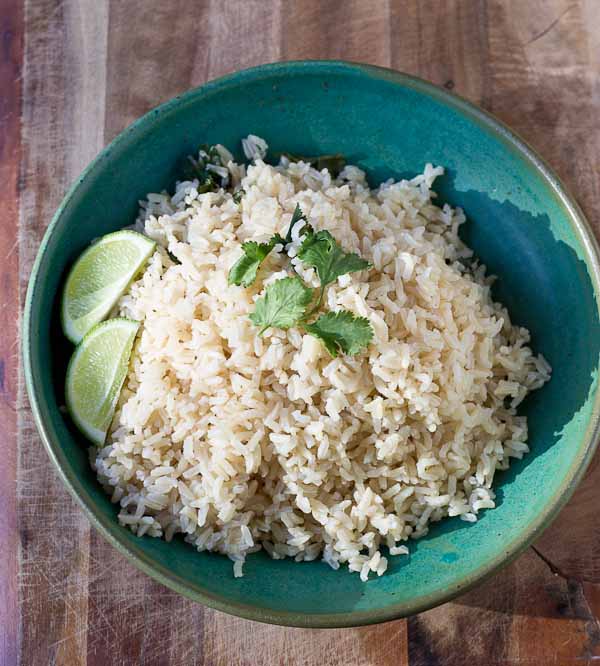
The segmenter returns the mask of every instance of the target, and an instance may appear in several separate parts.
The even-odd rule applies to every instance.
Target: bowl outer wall
[[[23,344],[25,379],[35,421],[45,446],[67,488],[81,505],[93,524],[110,543],[147,574],[185,596],[223,611],[260,621],[296,626],[319,627],[353,626],[389,620],[421,611],[448,600],[470,588],[513,559],[529,545],[551,521],[569,498],[591,459],[598,437],[600,406],[600,397],[597,391],[589,421],[572,463],[559,489],[534,520],[493,559],[474,569],[459,582],[435,593],[380,609],[342,613],[307,614],[260,608],[248,603],[233,602],[217,594],[190,588],[189,583],[164,566],[158,564],[140,547],[136,548],[124,537],[122,528],[97,511],[92,496],[79,478],[71,472],[63,450],[47,427],[48,405],[42,395],[39,369],[32,365],[32,347],[35,342],[36,331],[32,330],[32,310],[44,307],[37,301],[40,293],[36,286],[39,272],[45,261],[52,236],[82,183],[101,166],[111,153],[115,154],[134,136],[151,130],[155,118],[221,89],[242,86],[248,81],[283,73],[300,75],[304,72],[312,72],[334,80],[336,76],[363,76],[372,81],[379,79],[414,91],[455,110],[493,135],[534,169],[555,194],[570,221],[573,232],[584,250],[587,265],[597,302],[600,291],[600,265],[598,248],[594,237],[581,211],[558,178],[524,141],[516,136],[498,120],[464,100],[421,80],[390,70],[369,66],[329,61],[279,63],[258,67],[218,79],[168,102],[147,114],[121,133],[88,167],[63,200],[44,237],[32,272],[25,305],[23,329]]]

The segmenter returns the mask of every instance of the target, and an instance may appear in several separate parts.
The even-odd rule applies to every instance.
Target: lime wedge
[[[155,243],[141,234],[127,230],[107,234],[82,253],[70,271],[63,292],[61,317],[64,334],[76,345],[93,326],[107,317],[110,311],[138,273],[154,250]]]
[[[66,406],[74,422],[84,435],[98,446],[103,444],[112,420],[120,392],[128,370],[129,361],[139,323],[125,318],[117,318],[96,324],[74,351],[68,366],[66,378]]]

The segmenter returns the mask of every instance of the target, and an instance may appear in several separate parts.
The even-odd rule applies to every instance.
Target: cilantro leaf
[[[292,242],[292,231],[296,224],[302,220],[307,223],[304,228],[310,233],[312,233],[312,227],[308,223],[307,217],[305,216],[300,207],[297,203],[293,214],[284,240],[284,244],[286,245]]]
[[[359,317],[346,310],[342,310],[334,312],[329,312],[321,316],[313,323],[304,325],[305,331],[322,341],[332,357],[337,357],[338,353],[342,352],[349,355],[353,355],[369,345],[373,337],[373,330],[368,320],[364,317]]]
[[[266,329],[272,326],[284,329],[288,329],[298,323],[305,313],[307,307],[312,299],[312,290],[305,285],[300,278],[282,278],[271,284],[266,288],[263,296],[257,300],[255,310],[249,316],[253,323],[261,327],[260,334],[264,333]]]
[[[283,248],[292,241],[292,231],[295,225],[302,220],[307,221],[307,217],[303,214],[299,205],[297,204],[291,219],[285,239],[278,233],[272,236],[267,243],[258,243],[253,241],[249,241],[242,244],[243,254],[230,270],[228,278],[228,283],[248,287],[255,281],[258,269],[263,261],[277,244],[281,244]],[[307,233],[312,234],[312,227],[307,225]]]
[[[258,269],[278,241],[277,237],[272,237],[268,243],[258,243],[254,241],[250,241],[242,243],[242,248],[244,253],[237,261],[230,270],[228,276],[228,285],[234,284],[239,286],[248,287],[255,281]]]
[[[197,190],[200,194],[208,192],[216,191],[229,185],[229,171],[223,163],[217,147],[204,144],[199,147],[198,157],[188,156],[182,170],[182,177],[188,180],[198,179],[199,183]]]
[[[284,152],[280,154],[286,157],[291,162],[298,162],[300,161],[308,163],[319,171],[326,168],[334,178],[342,171],[346,164],[345,158],[340,154],[321,155],[312,157],[292,154]]]
[[[334,282],[341,275],[362,270],[370,267],[370,263],[354,253],[345,253],[341,247],[328,231],[321,231],[308,235],[304,240],[298,252],[298,257],[305,263],[315,268],[320,279],[322,288]]]

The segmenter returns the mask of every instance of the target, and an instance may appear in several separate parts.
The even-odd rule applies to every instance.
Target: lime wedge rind
[[[67,410],[78,429],[93,443],[100,446],[105,442],[107,432],[110,426],[122,387],[127,375],[131,355],[135,339],[140,326],[139,322],[123,318],[115,318],[95,325],[75,348],[67,369],[65,393]]]
[[[104,236],[81,254],[69,272],[63,291],[61,307],[61,321],[64,334],[73,344],[78,344],[93,326],[107,317],[121,296],[138,275],[156,248],[156,243],[142,234],[129,230],[121,230]],[[110,268],[114,265],[118,266],[118,274],[114,278]],[[85,314],[81,314],[82,307]]]

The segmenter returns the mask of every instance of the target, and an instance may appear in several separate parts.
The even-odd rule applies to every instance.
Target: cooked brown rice
[[[256,162],[247,168],[234,164],[227,150],[219,148],[234,183],[241,182],[245,195],[238,206],[228,192],[197,194],[198,181],[179,182],[174,194],[149,194],[137,224],[160,245],[145,272],[120,301],[119,314],[142,321],[142,329],[106,447],[92,453],[99,479],[120,507],[119,520],[135,533],[170,539],[179,532],[198,549],[224,553],[234,561],[234,574],[240,576],[246,555],[263,547],[272,558],[323,559],[334,569],[345,563],[365,581],[371,571],[381,576],[388,564],[379,547],[387,546],[392,556],[408,552],[405,540],[426,535],[430,523],[451,515],[474,522],[482,509],[494,508],[493,475],[527,452],[527,420],[515,410],[526,394],[550,379],[550,366],[528,348],[529,331],[512,325],[507,311],[490,297],[490,281],[457,235],[464,218],[462,210],[435,206],[431,184],[444,170],[430,165],[412,181],[387,182],[372,191],[360,169],[348,165],[337,179],[302,162],[269,166],[262,161],[266,147],[250,136],[245,147]],[[269,329],[262,339],[247,316],[265,285],[286,275],[280,255],[273,254],[251,289],[227,285],[228,270],[241,254],[240,242],[250,239],[265,241],[275,232],[284,233],[297,203],[315,229],[328,229],[347,251],[356,251],[373,264],[373,269],[340,277],[327,293],[329,310],[346,309],[369,319],[376,336],[367,350],[356,356],[331,358],[318,340],[297,330]],[[319,285],[313,271],[294,258],[295,269],[310,286]]]

